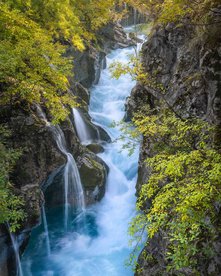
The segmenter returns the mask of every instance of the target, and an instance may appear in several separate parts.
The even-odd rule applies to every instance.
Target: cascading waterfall
[[[82,144],[88,144],[90,141],[90,136],[88,132],[86,123],[84,121],[80,112],[77,108],[73,108],[72,111],[73,109],[74,120],[77,133],[79,139]]]
[[[136,27],[137,23],[137,9],[135,8],[133,8],[134,18],[134,24]]]
[[[47,249],[47,253],[49,257],[51,253],[50,239],[49,238],[48,226],[46,214],[45,210],[45,206],[43,204],[42,209],[42,221],[44,228],[46,243]]]
[[[8,224],[7,223],[8,232],[9,230],[10,237],[12,244],[16,260],[17,275],[19,276],[23,276],[23,272],[22,268],[21,263],[19,252],[19,246],[17,241],[17,237],[12,233],[10,229],[10,225]]]
[[[51,125],[48,121],[45,115],[40,106],[37,106],[37,109],[39,116],[51,130],[54,136],[56,142],[59,149],[66,157],[67,161],[66,165],[64,169],[64,196],[65,200],[64,209],[64,227],[66,231],[68,229],[69,219],[69,205],[72,204],[76,206],[78,212],[85,212],[85,204],[84,193],[78,169],[75,161],[71,153],[67,151],[66,143],[64,134],[60,127]],[[77,115],[78,113],[76,109]]]
[[[128,150],[121,150],[124,142],[117,139],[121,134],[121,127],[109,127],[113,121],[120,122],[124,116],[124,107],[125,101],[129,94],[135,83],[129,75],[122,76],[119,80],[112,79],[108,67],[101,72],[101,77],[99,83],[91,89],[91,97],[90,101],[89,112],[93,120],[97,125],[102,126],[116,143],[103,143],[104,152],[99,155],[109,167],[109,173],[107,178],[106,191],[105,195],[102,201],[86,209],[85,214],[85,223],[87,231],[74,227],[66,232],[62,231],[63,227],[59,222],[59,210],[55,209],[47,210],[51,244],[53,244],[50,257],[47,258],[46,249],[42,241],[41,229],[33,233],[31,240],[22,260],[23,268],[27,276],[43,276],[47,275],[60,276],[130,276],[135,275],[130,267],[125,267],[125,261],[133,249],[129,246],[128,225],[132,218],[136,213],[135,205],[136,201],[135,190],[137,175],[139,151],[139,145],[135,150],[132,156],[128,156]],[[125,63],[129,62],[129,55],[134,54],[134,48],[113,50],[107,57],[107,65],[115,61],[119,61]],[[56,134],[56,139],[59,149],[67,156],[67,164],[65,168],[66,183],[68,178],[70,168],[73,164],[71,155],[67,152],[64,138],[62,133],[59,128],[54,130]],[[78,213],[70,223],[76,224],[80,218]],[[79,201],[79,206],[84,210],[83,196]],[[83,195],[83,190],[80,189],[77,194]],[[68,212],[66,207],[65,217]],[[69,188],[65,188],[67,193]]]
[[[64,226],[65,230],[67,230],[69,222],[69,206],[72,202],[77,208],[77,212],[84,212],[85,210],[85,206],[84,193],[78,169],[75,161],[72,155],[67,151],[66,146],[65,138],[63,132],[59,126],[53,127],[52,125],[53,134],[54,134],[57,145],[61,152],[66,156],[67,160],[67,162],[64,171],[64,189],[65,193],[64,222]]]

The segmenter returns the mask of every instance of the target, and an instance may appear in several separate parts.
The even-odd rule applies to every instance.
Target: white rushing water
[[[85,124],[84,120],[80,112],[77,108],[73,108],[72,111],[73,109],[74,120],[77,133],[79,139],[82,144],[88,144],[90,142],[91,138],[87,128],[86,122]]]
[[[17,271],[17,275],[20,276],[26,276],[23,273],[19,252],[19,245],[17,241],[17,237],[12,233],[10,229],[10,225],[8,223],[7,225],[10,236],[11,242],[12,242],[13,250],[15,255]]]
[[[109,172],[106,185],[106,192],[102,201],[86,209],[85,213],[85,223],[80,225],[84,230],[73,228],[66,232],[58,231],[62,227],[59,221],[59,216],[55,212],[47,217],[49,225],[48,227],[51,245],[51,253],[49,258],[42,242],[42,237],[41,233],[36,233],[31,240],[28,248],[23,259],[24,276],[126,276],[132,276],[134,273],[131,267],[125,266],[125,262],[128,258],[133,249],[129,244],[128,226],[130,221],[136,213],[135,206],[136,200],[135,196],[138,164],[139,144],[132,155],[129,157],[127,149],[122,151],[122,147],[125,142],[116,139],[122,134],[119,126],[111,127],[113,121],[118,122],[123,119],[125,112],[125,102],[135,84],[129,75],[122,76],[119,80],[113,79],[108,68],[102,71],[99,83],[91,89],[91,97],[90,101],[89,112],[94,122],[105,129],[115,143],[101,143],[104,148],[104,152],[99,155],[105,162],[109,168]],[[76,165],[71,155],[67,151],[63,135],[59,128],[55,132],[56,139],[59,149],[67,156],[67,164],[65,168],[65,183],[70,177],[76,180],[74,182],[80,183],[79,171],[74,169]],[[134,47],[124,49],[119,49],[114,51],[106,57],[108,66],[115,61],[119,61],[123,63],[127,63],[130,55],[134,53]],[[79,200],[79,206],[84,210],[83,193],[79,184],[77,193],[82,196]],[[76,125],[82,125],[81,119],[76,115]],[[80,217],[77,214],[75,218],[71,223],[75,225]],[[68,207],[65,207],[65,221],[67,221]],[[69,196],[67,186],[65,191],[67,203]],[[88,136],[87,129],[84,130],[84,137]]]
[[[79,212],[84,212],[85,210],[85,206],[84,193],[79,173],[76,163],[71,153],[68,152],[66,146],[65,138],[63,133],[60,127],[56,126],[57,127],[53,127],[53,131],[57,145],[61,152],[66,156],[67,160],[67,162],[64,171],[64,191],[65,196],[64,221],[64,228],[67,230],[69,222],[69,205],[72,204],[76,206]]]
[[[63,275],[70,276],[84,276],[97,275],[118,276],[133,275],[133,271],[124,264],[129,255],[132,250],[129,246],[128,225],[135,213],[135,187],[137,175],[138,159],[138,147],[135,151],[133,155],[129,157],[127,151],[120,152],[124,142],[118,141],[117,143],[107,144],[104,145],[104,153],[99,155],[106,163],[109,168],[109,173],[107,181],[106,193],[103,200],[88,211],[95,213],[98,237],[82,234],[66,236],[62,241],[62,250],[55,255],[56,262],[60,264],[63,269]],[[103,127],[113,139],[118,138],[121,133],[119,127],[112,128],[110,124],[114,121],[120,122],[124,116],[124,106],[126,98],[135,84],[129,75],[122,76],[119,80],[112,79],[108,68],[102,71],[100,81],[91,91],[90,110],[90,114],[94,122]],[[109,65],[114,61],[128,62],[129,55],[135,52],[133,48],[114,50],[107,58],[107,64]]]
[[[64,196],[65,200],[64,209],[64,227],[66,231],[69,223],[69,205],[72,204],[76,206],[79,212],[85,212],[85,206],[84,191],[82,185],[81,180],[77,166],[72,154],[67,151],[66,143],[63,131],[58,125],[54,126],[50,124],[40,106],[37,105],[37,111],[39,116],[51,130],[53,134],[58,147],[61,152],[66,156],[67,162],[64,169]],[[43,218],[46,218],[45,211],[43,206]],[[47,225],[46,228],[47,231]]]
[[[47,251],[48,256],[50,256],[51,252],[50,238],[49,237],[48,226],[46,214],[45,210],[45,206],[43,204],[42,209],[42,221],[44,228],[45,236]]]

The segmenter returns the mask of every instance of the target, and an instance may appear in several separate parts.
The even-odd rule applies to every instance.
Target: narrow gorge
[[[221,95],[221,0],[180,1],[170,0],[83,1],[3,0],[0,6],[0,276],[173,276],[221,276],[221,153],[220,149]]]

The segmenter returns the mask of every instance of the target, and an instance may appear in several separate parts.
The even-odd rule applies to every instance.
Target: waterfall
[[[45,235],[47,249],[47,253],[49,257],[51,253],[51,251],[50,242],[48,228],[47,220],[45,211],[45,207],[43,204],[42,209],[42,222],[44,227]]]
[[[37,113],[40,119],[41,119],[45,122],[46,126],[50,127],[51,125],[49,121],[47,119],[45,114],[39,105],[36,105]]]
[[[48,121],[45,115],[40,106],[37,106],[37,111],[40,118],[44,120],[46,124],[51,130],[53,134],[58,147],[61,152],[66,156],[67,162],[65,166],[64,173],[64,196],[65,200],[64,209],[64,227],[67,231],[69,220],[69,205],[72,204],[76,205],[78,212],[85,212],[85,204],[84,193],[78,169],[75,161],[71,153],[67,151],[66,143],[64,134],[60,127],[51,125]]]
[[[125,19],[126,23],[126,26],[130,25],[129,24],[129,19],[127,15]],[[127,3],[124,3],[124,9],[127,11],[128,10]]]
[[[125,117],[124,104],[132,89],[136,83],[131,79],[130,75],[124,75],[118,80],[112,79],[109,65],[114,62],[118,61],[124,64],[129,62],[129,56],[134,53],[134,47],[115,50],[108,54],[107,59],[107,68],[101,72],[101,77],[99,83],[91,88],[91,94],[89,110],[92,120],[97,126],[101,126],[116,143],[102,143],[104,151],[98,155],[107,165],[109,169],[109,174],[108,172],[104,199],[89,207],[84,213],[83,189],[81,189],[79,174],[72,156],[67,150],[64,134],[60,128],[51,126],[56,141],[59,149],[67,157],[67,163],[64,170],[65,194],[65,228],[69,226],[68,231],[64,231],[64,225],[59,222],[58,217],[63,215],[63,209],[59,208],[53,208],[47,218],[50,224],[50,241],[55,249],[50,258],[46,255],[47,250],[44,239],[39,231],[33,232],[29,245],[22,259],[22,264],[25,275],[37,276],[42,275],[57,275],[74,276],[78,275],[117,276],[133,276],[134,272],[131,267],[126,267],[125,262],[133,250],[133,246],[129,247],[128,225],[132,218],[136,213],[136,204],[135,189],[137,176],[139,153],[139,144],[130,157],[127,150],[121,150],[124,143],[121,139],[117,139],[122,135],[121,129],[118,125],[111,127],[111,121],[120,122]],[[77,193],[75,192],[79,197],[77,199],[80,212],[71,214],[70,204],[72,199],[73,180],[70,179],[73,178],[75,184],[79,189]],[[135,27],[130,30],[134,31]]]
[[[64,226],[65,230],[67,230],[69,221],[69,207],[70,203],[74,203],[76,205],[78,213],[79,212],[84,212],[85,210],[85,204],[84,193],[78,169],[75,161],[72,155],[67,151],[66,147],[66,143],[64,135],[60,127],[56,125],[56,127],[52,126],[53,133],[58,147],[61,152],[66,156],[67,160],[67,162],[64,171],[64,192],[65,196],[64,217]]]
[[[137,12],[136,8],[133,8],[134,18],[134,23],[136,29],[137,19]]]
[[[23,276],[23,272],[22,270],[20,257],[19,252],[19,247],[16,236],[10,231],[10,226],[11,225],[7,224],[8,229],[10,236],[10,237],[12,244],[16,260],[17,274],[19,276]]]
[[[88,131],[87,126],[79,110],[75,108],[73,108],[74,121],[78,137],[81,143],[86,144],[90,142],[90,135]]]

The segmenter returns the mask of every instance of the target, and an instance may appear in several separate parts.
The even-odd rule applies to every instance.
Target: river
[[[42,224],[32,231],[31,238],[22,258],[22,268],[24,276],[127,276],[131,276],[134,274],[131,267],[124,266],[133,248],[129,247],[128,225],[132,218],[136,214],[135,207],[136,200],[135,193],[135,188],[137,177],[139,147],[136,148],[133,154],[129,157],[127,149],[122,151],[122,146],[125,142],[118,140],[113,143],[103,143],[104,152],[98,155],[106,162],[109,168],[109,172],[106,185],[106,192],[104,197],[101,201],[93,206],[87,207],[83,214],[76,214],[74,218],[71,222],[72,227],[65,231],[64,229],[63,208],[43,209]],[[120,126],[111,127],[113,121],[118,122],[123,119],[125,111],[125,102],[135,84],[129,75],[122,76],[118,80],[111,78],[111,74],[108,67],[112,62],[117,61],[127,63],[130,55],[134,53],[134,47],[118,49],[111,52],[107,57],[107,68],[102,71],[99,83],[91,88],[89,111],[94,123],[103,127],[111,137],[113,141],[121,135]]]

